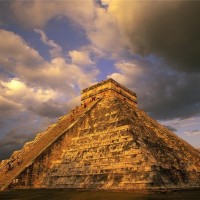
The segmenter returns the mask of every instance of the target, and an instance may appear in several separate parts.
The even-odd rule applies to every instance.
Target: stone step
[[[62,135],[63,131],[70,127],[70,125],[73,126],[73,122],[74,123],[79,120],[84,113],[95,105],[100,99],[97,100],[93,102],[84,109],[82,108],[76,108],[77,112],[72,115],[67,115],[67,117],[63,117],[58,124],[55,125],[51,128],[42,136],[36,141],[35,142],[30,151],[32,152],[28,154],[27,156],[25,151],[21,158],[20,156],[22,163],[21,165],[14,165],[18,163],[16,163],[16,161],[13,162],[14,166],[14,168],[12,171],[8,171],[7,174],[1,172],[0,175],[1,185],[0,190],[4,190],[12,181],[16,177],[27,167],[31,165],[34,161],[40,154],[43,151],[50,145],[61,135]],[[73,121],[70,119],[74,119]]]

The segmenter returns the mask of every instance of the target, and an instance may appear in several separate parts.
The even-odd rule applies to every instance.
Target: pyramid
[[[57,123],[53,124],[45,131],[37,135],[33,141],[26,144],[21,150],[14,152],[9,160],[1,161],[0,172],[0,190],[11,189],[56,188],[92,190],[104,190],[157,191],[200,188],[200,152],[166,128],[158,123],[137,107],[137,99],[136,94],[123,86],[112,79],[108,79],[83,90],[81,100],[81,105],[73,109],[66,115],[60,118]]]

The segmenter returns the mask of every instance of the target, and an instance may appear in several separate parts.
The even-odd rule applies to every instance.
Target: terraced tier
[[[137,107],[137,100],[136,95],[111,79],[102,82],[82,91],[82,103],[83,105],[73,110],[67,115],[63,117],[55,124],[51,126],[43,133],[38,135],[34,141],[27,144],[17,155],[22,162],[18,165],[17,160],[13,161],[14,168],[6,172],[4,168],[0,174],[1,191],[7,188],[21,189],[36,188],[52,188],[110,190],[144,190],[151,191],[158,190],[187,189],[200,188],[200,152],[181,139],[165,127],[161,125]]]
[[[50,146],[57,141],[57,139],[63,135],[64,134],[76,124],[81,118],[84,114],[86,112],[90,110],[100,99],[97,99],[97,100],[90,102],[85,108],[84,105],[78,107],[74,109],[67,115],[61,118],[57,123],[52,125],[43,133],[36,137],[34,141],[28,144],[27,143],[28,147],[24,148],[25,149],[19,152],[21,153],[17,155],[18,158],[20,163],[18,163],[17,159],[15,160],[10,161],[10,169],[8,169],[9,163],[1,169],[0,176],[0,190],[3,190],[8,187],[9,184],[22,172],[34,162],[36,158]]]

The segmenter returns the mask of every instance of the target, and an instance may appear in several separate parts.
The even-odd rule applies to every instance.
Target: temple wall
[[[127,101],[130,104],[134,106],[137,106],[137,99],[136,94],[118,83],[111,79],[107,79],[109,80],[104,81],[101,83],[99,83],[84,90],[82,92],[81,98],[82,102],[85,102],[90,101],[95,98],[101,98],[106,96],[110,96],[114,94],[116,96]]]

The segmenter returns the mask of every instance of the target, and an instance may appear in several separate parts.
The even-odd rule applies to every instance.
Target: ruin
[[[66,115],[62,117],[45,131],[37,135],[35,139],[31,142],[26,143],[22,149],[13,153],[10,159],[1,162],[0,169],[0,190],[11,189],[52,188],[99,190],[162,191],[174,189],[187,189],[200,188],[200,152],[178,137],[164,126],[162,126],[137,107],[137,95],[112,79],[108,79],[83,90],[81,99],[82,104],[72,110]]]

